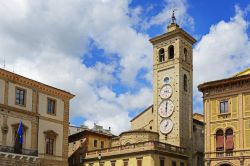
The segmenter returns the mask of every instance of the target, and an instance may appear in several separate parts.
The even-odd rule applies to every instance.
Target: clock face
[[[170,100],[163,100],[160,105],[158,110],[161,117],[167,117],[171,116],[174,110],[174,105],[172,101]]]
[[[173,123],[171,119],[167,118],[167,119],[162,120],[160,124],[160,130],[163,134],[167,134],[171,132],[173,128]]]
[[[161,90],[160,93],[160,97],[164,99],[165,99],[169,98],[172,94],[173,91],[171,86],[168,84],[166,85],[164,85]]]

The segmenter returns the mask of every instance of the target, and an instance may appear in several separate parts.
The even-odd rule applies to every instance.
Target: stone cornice
[[[242,83],[243,85],[245,81],[248,82],[250,82],[250,74],[246,75],[245,75],[237,77],[233,77],[220,80],[212,81],[204,83],[199,85],[198,88],[199,91],[203,92],[208,89],[213,89],[215,88],[224,86],[237,83]]]
[[[161,35],[155,37],[149,40],[152,44],[155,44],[162,41],[163,40],[169,39],[175,37],[173,36],[177,35],[181,36],[187,39],[193,44],[197,41],[190,35],[182,29],[180,28],[179,28],[175,30],[170,32],[165,33]]]
[[[8,110],[13,111],[19,113],[24,114],[35,117],[39,116],[38,115],[38,114],[27,110],[21,109],[14,107],[9,106],[2,104],[0,104],[0,108],[1,110],[0,111],[3,111],[4,109],[10,111]]]
[[[8,71],[0,68],[0,77],[8,81],[12,82],[17,83],[24,86],[32,89],[36,89],[45,94],[51,95],[54,96],[61,98],[66,99],[68,100],[74,98],[72,97],[76,96],[66,91],[50,86],[39,82],[22,76]]]

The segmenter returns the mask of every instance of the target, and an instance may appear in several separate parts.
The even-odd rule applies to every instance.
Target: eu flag
[[[23,129],[22,122],[21,120],[17,131],[17,135],[19,143],[22,144],[23,142]]]

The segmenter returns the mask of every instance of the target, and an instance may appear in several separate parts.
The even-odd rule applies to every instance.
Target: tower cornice
[[[163,41],[163,40],[167,40],[175,37],[176,36],[182,36],[182,37],[187,39],[190,43],[194,44],[196,41],[196,39],[194,38],[182,29],[180,28],[176,28],[175,30],[168,32],[167,32],[163,34],[150,39],[149,41],[154,45]]]

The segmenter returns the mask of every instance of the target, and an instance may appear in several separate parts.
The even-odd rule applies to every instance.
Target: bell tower
[[[167,28],[167,32],[150,40],[153,46],[153,110],[153,131],[160,133],[159,141],[162,142],[173,145],[186,148],[191,148],[192,134],[192,119],[193,109],[192,104],[193,88],[193,56],[192,47],[196,40],[190,35],[178,26],[175,22],[175,18],[173,13],[172,22]]]

